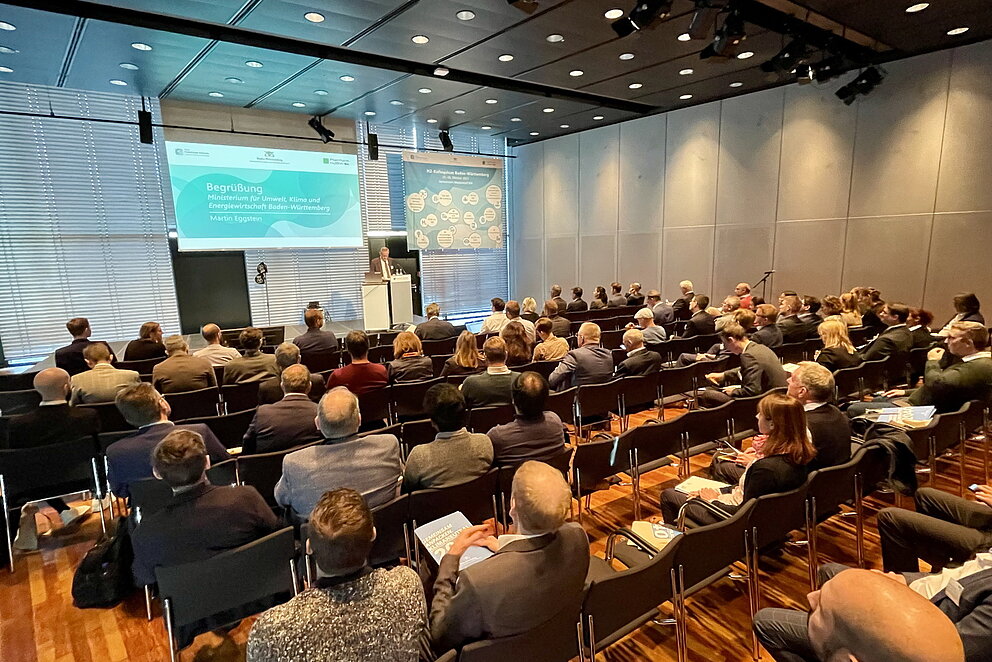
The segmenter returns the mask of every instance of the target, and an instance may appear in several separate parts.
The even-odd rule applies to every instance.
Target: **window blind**
[[[0,120],[0,296],[0,335],[8,361],[14,364],[33,363],[71,340],[63,324],[72,317],[89,317],[95,338],[110,340],[134,339],[142,322],[157,320],[167,334],[179,332],[179,322],[167,235],[167,216],[173,213],[166,194],[164,143],[160,128],[155,130],[155,144],[140,144],[137,125],[34,117],[4,116]],[[84,92],[4,82],[0,86],[0,110],[136,122],[141,98],[108,93]],[[157,99],[145,101],[156,123],[160,121]]]

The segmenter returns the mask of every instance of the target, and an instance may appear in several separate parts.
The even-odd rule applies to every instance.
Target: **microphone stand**
[[[758,285],[762,285],[762,297],[767,304],[767,281],[772,274],[775,273],[775,270],[769,270],[765,271],[763,277],[759,281],[754,284],[753,289],[756,289]]]

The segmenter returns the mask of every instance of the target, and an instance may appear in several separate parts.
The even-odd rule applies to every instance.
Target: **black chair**
[[[218,415],[219,391],[215,386],[193,391],[163,394],[164,399],[169,403],[172,412],[169,418],[174,421],[179,421],[192,418],[214,416]]]
[[[260,604],[264,601],[281,602],[298,591],[295,563],[296,552],[293,528],[287,527],[244,546],[218,554],[207,560],[168,567],[156,567],[155,572],[165,618],[171,661],[179,660],[179,644],[176,638],[176,629],[194,626],[201,621],[228,611],[242,610],[237,619],[262,611]]]
[[[806,354],[806,348],[805,341],[800,342],[786,343],[774,349],[777,356],[781,359],[782,363],[798,363],[805,360]]]
[[[335,369],[339,367],[341,363],[341,357],[339,351],[331,351],[327,352],[314,352],[301,354],[301,363],[307,367],[311,373],[317,373]]]
[[[643,425],[630,428],[621,435],[623,439],[622,443],[628,450],[630,456],[629,465],[632,471],[634,514],[635,519],[641,519],[640,499],[641,501],[640,476],[661,466],[673,464],[672,458],[677,458],[674,462],[679,468],[679,475],[687,474],[689,461],[685,457],[684,431],[681,421],[683,416],[664,422],[649,422]]]
[[[35,372],[25,372],[17,374],[0,374],[0,392],[24,390],[28,390],[33,389],[33,383],[34,377],[39,373]]]
[[[731,401],[713,408],[688,411],[682,418],[682,424],[686,449],[684,453],[687,457],[710,451],[720,446],[722,440],[729,444],[733,434],[732,413],[736,403]]]
[[[659,391],[661,400],[680,394],[693,394],[688,397],[694,397],[694,393],[696,386],[696,378],[697,368],[692,365],[679,368],[666,368],[659,372]]]
[[[509,423],[514,419],[515,413],[514,405],[500,405],[489,407],[480,407],[474,408],[469,411],[469,421],[468,426],[471,431],[477,433],[486,434],[489,430],[498,425]]]
[[[902,382],[905,377],[905,368],[891,368],[894,361],[898,366],[900,359],[893,357],[863,362],[860,367],[861,385],[862,393],[868,393],[886,390],[890,384],[894,385]],[[898,377],[901,370],[902,378]]]
[[[463,374],[461,375],[449,375],[444,378],[447,383],[459,386],[471,375],[469,374]]]
[[[696,353],[697,349],[697,342],[695,338],[674,338],[670,336],[670,339],[663,343],[657,344],[649,344],[648,348],[661,354],[666,361],[676,361],[682,353]]]
[[[8,416],[27,413],[37,408],[41,401],[41,394],[33,389],[0,391],[0,411],[4,416]]]
[[[575,407],[576,417],[575,422],[577,435],[581,436],[584,428],[603,422],[609,423],[611,413],[615,413],[619,416],[622,410],[621,403],[621,379],[615,379],[607,383],[579,386],[577,394]]]
[[[497,487],[500,521],[505,529],[509,527],[510,522],[509,513],[509,503],[512,490],[512,481],[520,464],[507,465],[503,464],[498,466]],[[559,470],[567,481],[570,477],[571,459],[575,448],[570,445],[563,445],[561,451],[556,457],[546,460],[545,463]]]
[[[860,399],[864,392],[862,382],[863,364],[852,367],[839,369],[834,371],[833,375],[835,383],[835,398],[838,402],[842,402]]]
[[[457,655],[458,662],[505,662],[509,660],[519,660],[529,662],[568,662],[579,655],[579,638],[576,633],[584,590],[574,605],[568,603],[551,619],[534,629],[518,635],[475,642],[465,645]],[[444,657],[437,661],[443,662]]]
[[[394,354],[393,349],[391,345],[383,345],[370,348],[367,358],[371,363],[386,363],[394,359]]]
[[[709,334],[694,336],[692,338],[695,343],[695,351],[698,353],[703,353],[708,351],[713,345],[721,342],[719,334]]]
[[[538,361],[527,364],[526,370],[522,367],[518,369],[519,373],[527,370],[537,372],[548,379],[552,373],[559,365],[561,361]]]
[[[391,406],[394,421],[400,421],[415,420],[423,417],[426,413],[423,408],[424,396],[430,387],[444,382],[443,378],[438,377],[433,379],[411,382],[403,382],[390,385]]]
[[[617,330],[613,331],[605,331],[601,333],[601,345],[605,348],[612,350],[621,348],[624,330]]]
[[[925,366],[927,359],[927,354],[931,349],[928,347],[911,348],[909,355],[910,377],[909,386],[914,388],[919,378],[923,377],[925,370]]]
[[[576,395],[579,387],[575,386],[561,391],[551,392],[548,397],[545,406],[545,410],[553,412],[557,414],[564,424],[575,424],[575,405]]]
[[[0,450],[0,497],[3,503],[4,529],[11,572],[15,571],[11,536],[12,526],[11,514],[17,517],[22,506],[31,502],[79,492],[91,491],[99,499],[103,499],[105,479],[102,462],[98,461],[99,450],[94,435],[58,443],[22,449]],[[101,509],[101,524],[106,532],[106,524],[103,510]]]
[[[438,354],[434,355],[430,355],[432,366],[433,374],[435,377],[440,376],[445,364],[448,359],[452,358],[453,354]]]
[[[429,443],[434,441],[436,437],[437,431],[430,419],[422,419],[424,420],[408,421],[401,424],[401,431],[399,436],[401,440],[400,446],[404,460],[408,458],[410,450],[416,446]]]
[[[630,415],[652,409],[656,410],[657,418],[664,421],[664,407],[657,405],[661,398],[659,387],[661,376],[658,372],[650,374],[624,377],[621,381],[621,425],[623,431],[628,428]]]
[[[256,408],[218,416],[210,416],[199,418],[188,419],[182,422],[188,424],[201,423],[206,425],[217,437],[225,447],[229,449],[242,446],[244,436],[256,414]]]
[[[426,340],[422,341],[422,353],[427,356],[440,355],[450,355],[454,353],[457,339],[456,337],[439,340]]]
[[[279,506],[274,497],[274,488],[282,476],[282,466],[284,457],[292,452],[314,444],[309,444],[297,448],[269,453],[238,456],[237,461],[237,470],[239,479],[242,484],[253,486],[271,507],[275,508]]]
[[[391,396],[390,392],[393,387],[389,386],[368,391],[358,396],[360,410],[362,422],[361,430],[365,431],[383,427],[389,424],[392,420],[390,409]]]
[[[400,331],[385,331],[377,334],[375,336],[376,341],[375,346],[380,346],[389,347],[391,353],[392,348],[392,344],[399,332]]]
[[[261,381],[253,381],[221,386],[220,395],[223,405],[223,413],[228,414],[246,410],[255,409],[258,405],[258,391]]]
[[[400,558],[406,559],[408,564],[411,557],[409,524],[410,518],[409,494],[403,494],[390,502],[372,509],[372,513],[376,532],[376,537],[369,555],[369,564],[375,567],[394,564]]]
[[[572,460],[572,491],[578,503],[578,522],[582,523],[583,509],[590,509],[591,492],[611,487],[605,480],[620,473],[634,474],[631,467],[630,436],[626,434],[615,437],[605,435],[598,435],[596,440],[576,446]]]
[[[127,370],[131,370],[139,373],[139,375],[151,375],[154,367],[166,359],[166,356],[156,357],[157,358],[131,361],[119,361],[116,365],[116,369]]]
[[[129,432],[135,430],[134,426],[128,423],[112,401],[107,403],[85,404],[76,405],[79,407],[92,410],[97,413],[100,423],[100,428],[101,432]]]
[[[419,490],[410,493],[410,519],[415,530],[419,525],[428,523],[457,511],[462,512],[472,523],[477,524],[491,518],[499,521],[496,501],[498,469],[493,469],[485,474],[469,481],[448,488]],[[415,546],[414,557],[419,568],[420,558],[419,544]]]
[[[163,480],[152,477],[134,481],[128,485],[131,514],[136,524],[144,518],[162,509],[172,501],[173,495],[171,487]]]

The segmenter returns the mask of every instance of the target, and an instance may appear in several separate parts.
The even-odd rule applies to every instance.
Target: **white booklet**
[[[631,527],[631,530],[656,550],[660,551],[671,542],[683,533],[674,528],[668,526],[662,523],[654,523],[646,521],[634,521]],[[628,545],[636,546],[635,543],[628,541]]]
[[[719,491],[730,486],[729,484],[697,476],[691,476],[674,488],[679,492],[686,494],[699,491],[704,488],[710,488]]]
[[[459,510],[449,515],[418,527],[414,531],[416,537],[429,553],[438,565],[444,555],[449,551],[455,539],[461,531],[472,526],[469,520]],[[459,569],[461,570],[490,557],[494,553],[485,547],[470,546],[460,559]]]

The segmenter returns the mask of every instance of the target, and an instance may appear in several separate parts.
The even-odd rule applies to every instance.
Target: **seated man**
[[[804,295],[802,298],[802,308],[798,318],[807,325],[808,331],[808,335],[815,336],[815,329],[823,319],[820,312],[822,305],[820,299],[812,295]]]
[[[562,390],[578,385],[582,385],[604,383],[612,379],[614,370],[612,352],[600,345],[601,330],[599,326],[590,322],[585,322],[580,326],[577,336],[577,349],[569,351],[550,376],[549,383],[553,389]]]
[[[708,389],[699,394],[700,405],[710,407],[717,406],[734,398],[748,397],[760,395],[772,389],[787,386],[787,377],[778,358],[771,349],[749,340],[741,326],[734,323],[726,325],[720,335],[724,347],[731,353],[740,355],[741,367],[719,373],[710,373],[705,376],[710,381],[725,388],[721,390]]]
[[[120,370],[112,366],[113,356],[105,343],[92,343],[83,350],[83,355],[89,370],[72,375],[70,383],[71,391],[70,404],[87,404],[113,402],[117,394],[122,389],[140,383],[139,373],[132,370]]]
[[[323,330],[325,320],[323,311],[315,308],[308,308],[304,314],[304,321],[308,330],[303,334],[294,338],[293,342],[303,354],[333,353],[338,351],[338,344],[335,334],[329,330]]]
[[[506,302],[505,313],[508,321],[507,323],[515,321],[522,325],[527,336],[531,344],[535,343],[536,335],[534,323],[521,317],[520,312],[520,305],[517,301],[511,300]]]
[[[455,337],[459,334],[452,323],[440,319],[440,306],[436,303],[429,303],[425,309],[426,321],[417,325],[414,333],[422,340],[442,340]]]
[[[706,311],[709,304],[709,297],[705,295],[696,295],[692,298],[689,310],[691,314],[681,338],[689,338],[701,335],[711,335],[716,332],[715,325],[716,317]]]
[[[492,538],[488,525],[471,527],[461,532],[441,561],[435,586],[435,595],[430,612],[430,629],[434,650],[440,652],[482,639],[506,637],[527,632],[566,611],[578,616],[589,563],[589,547],[585,532],[578,523],[566,523],[571,499],[569,487],[559,471],[543,463],[528,461],[518,469],[513,479],[510,512],[517,534]],[[495,555],[459,572],[460,558],[471,545],[487,545]]]
[[[152,385],[161,393],[173,393],[198,390],[217,386],[215,372],[210,362],[203,358],[194,357],[189,354],[189,347],[182,335],[172,335],[165,339],[165,347],[169,358],[154,366],[152,372]]]
[[[132,535],[135,580],[140,585],[155,584],[154,567],[178,565],[207,559],[222,551],[239,547],[278,530],[279,521],[256,489],[250,486],[214,486],[207,481],[206,472],[211,463],[203,438],[195,431],[179,429],[171,432],[155,446],[151,455],[154,476],[166,482],[173,491],[173,500],[162,509],[143,517]]]
[[[933,488],[919,488],[914,495],[915,511],[892,507],[882,509],[877,516],[884,570],[891,572],[919,572],[918,559],[922,559],[934,568],[942,568],[951,563],[959,564],[971,558],[976,551],[989,549],[992,545],[992,486],[979,485],[973,502]]]
[[[691,303],[695,295],[692,282],[688,280],[684,280],[679,283],[680,291],[680,295],[672,304],[676,320],[685,320],[689,319],[692,313],[690,309]],[[706,305],[701,308],[705,309]]]
[[[632,282],[626,295],[626,305],[631,306],[642,306],[645,300],[645,296],[641,290],[642,287],[640,283],[636,282]]]
[[[567,442],[567,433],[562,422],[556,413],[544,410],[549,393],[549,383],[540,373],[529,371],[521,374],[512,387],[512,397],[516,415],[514,421],[493,427],[487,434],[492,443],[494,454],[494,464],[499,466],[518,465],[530,459],[544,462],[560,459]]]
[[[654,317],[654,323],[659,326],[675,321],[674,310],[671,305],[662,301],[660,292],[657,290],[650,290],[647,295],[645,303],[646,307],[651,309]]]
[[[643,342],[650,344],[658,344],[666,341],[667,334],[664,328],[656,324],[652,310],[648,308],[642,308],[635,313],[634,317],[635,321],[643,335]],[[627,329],[634,329],[634,324],[628,324]]]
[[[567,308],[567,302],[562,297],[562,287],[557,284],[553,284],[550,289],[550,300],[554,301],[559,312],[565,312]]]
[[[607,307],[611,308],[627,306],[627,299],[622,293],[622,287],[621,283],[615,281],[611,283],[611,292],[608,298]]]
[[[563,338],[557,337],[554,333],[554,325],[551,319],[543,317],[538,319],[535,325],[535,332],[537,337],[540,341],[534,348],[532,359],[535,361],[559,361],[568,353],[569,349],[568,342]]]
[[[296,515],[307,518],[324,492],[342,487],[348,487],[363,493],[371,509],[387,503],[398,495],[403,472],[403,467],[397,438],[389,433],[357,437],[361,422],[357,397],[344,387],[335,387],[326,393],[318,404],[317,423],[324,439],[323,443],[296,451],[287,455],[283,462],[283,473],[275,488],[275,500],[282,505],[292,507]]]
[[[318,406],[307,396],[312,386],[310,371],[300,363],[285,368],[280,378],[281,389],[284,394],[283,399],[271,404],[261,404],[257,409],[255,415],[244,436],[242,447],[242,454],[266,453],[290,449],[298,446],[317,441],[322,438],[315,422]]]
[[[156,445],[173,430],[182,429],[197,432],[202,438],[211,461],[214,465],[229,458],[228,452],[210,429],[202,423],[177,425],[170,421],[171,406],[150,384],[141,383],[120,391],[115,401],[117,408],[128,423],[138,429],[133,433],[111,444],[106,451],[109,470],[108,477],[111,489],[116,496],[125,498],[129,496],[128,484],[137,480],[152,477],[151,454]]]
[[[777,324],[782,333],[784,343],[792,343],[803,342],[808,335],[808,325],[800,319],[799,315],[803,306],[802,300],[798,296],[792,295],[782,296]]]
[[[7,448],[18,449],[37,447],[98,435],[100,424],[98,414],[90,409],[69,406],[67,400],[70,390],[70,378],[68,373],[60,368],[47,368],[37,373],[33,380],[34,389],[41,395],[41,402],[38,408],[28,413],[11,417],[7,424]],[[14,544],[15,549],[26,551],[38,549],[36,514],[38,508],[31,503],[22,507],[22,515]],[[90,511],[90,506],[79,506],[71,508],[60,498],[50,499],[46,502],[59,513],[62,524],[66,527],[79,523],[84,515]]]
[[[505,301],[498,297],[491,299],[492,313],[484,320],[479,332],[482,335],[499,333],[508,322],[505,312]]]
[[[383,388],[388,385],[388,371],[385,365],[377,363],[372,363],[368,360],[369,344],[368,336],[362,330],[353,330],[348,333],[345,339],[345,346],[351,358],[350,364],[335,369],[328,378],[326,386],[327,391],[339,386],[344,386],[357,395],[361,395],[372,390]]]
[[[405,566],[371,569],[367,562],[376,534],[372,514],[361,495],[354,490],[343,488],[330,491],[321,496],[311,515],[307,546],[315,561],[317,570],[316,585],[289,601],[262,614],[253,625],[247,641],[247,662],[268,662],[272,660],[336,660],[340,662],[362,662],[370,660],[418,661],[421,637],[426,625],[426,606],[423,587],[416,572]]]
[[[460,386],[467,405],[471,408],[511,404],[511,386],[520,374],[510,371],[506,364],[507,351],[505,342],[497,336],[486,339],[483,348],[483,353],[486,359],[487,368],[485,373],[469,375]]]
[[[554,300],[546,300],[542,315],[551,320],[553,333],[559,338],[564,339],[571,335],[571,321],[559,314],[564,311],[564,306],[560,307]]]
[[[616,376],[644,375],[655,373],[661,369],[662,357],[656,352],[644,348],[644,335],[640,329],[630,329],[623,334],[623,344],[627,351],[627,358],[616,367]]]
[[[163,357],[167,355],[167,350],[163,343],[163,330],[158,322],[145,322],[139,330],[139,338],[129,342],[125,349],[123,357],[123,361],[139,361]]]
[[[766,608],[756,614],[753,625],[759,640],[777,662],[965,662],[976,662],[987,659],[989,636],[984,614],[969,618],[971,604],[945,598],[931,601],[926,593],[907,586],[907,577],[885,575],[874,571],[851,569],[838,573],[808,596],[812,611],[808,613],[788,609]]]
[[[583,312],[588,310],[588,303],[582,298],[583,290],[581,287],[575,286],[572,290],[573,299],[566,305],[566,312]]]
[[[196,351],[193,356],[199,358],[203,358],[209,361],[212,366],[221,366],[234,359],[242,357],[239,351],[233,348],[223,345],[221,329],[217,324],[210,323],[203,326],[201,330],[201,336],[208,342],[207,346]]]
[[[751,334],[750,338],[753,342],[764,345],[770,348],[776,348],[782,345],[784,341],[782,331],[777,324],[778,312],[774,306],[770,304],[759,304],[755,309],[755,331]]]
[[[437,432],[435,441],[415,446],[409,450],[403,481],[403,489],[408,492],[430,488],[439,489],[463,483],[488,472],[493,462],[493,446],[486,434],[470,433],[466,428],[468,415],[461,391],[454,384],[435,384],[428,389],[424,398],[424,408]]]
[[[906,324],[910,310],[905,304],[897,303],[886,303],[878,314],[879,319],[886,325],[885,329],[865,347],[859,350],[863,361],[876,360],[891,357],[896,361],[908,362],[909,351],[912,346],[912,335]]]
[[[239,334],[239,341],[245,352],[243,356],[233,359],[224,365],[223,378],[223,384],[227,385],[246,382],[263,381],[278,375],[278,369],[274,356],[260,351],[264,335],[260,329],[253,327],[248,327]]]
[[[266,380],[260,384],[258,391],[258,404],[272,404],[282,400],[284,393],[280,377],[287,367],[301,364],[301,351],[295,343],[284,342],[277,347],[274,355],[279,375]],[[312,374],[308,371],[310,381],[309,398],[315,402],[319,401],[325,390],[324,380],[319,374]]]
[[[109,354],[113,352],[107,342],[99,341],[91,341],[89,338],[92,333],[89,322],[86,318],[79,317],[69,320],[65,326],[74,339],[70,345],[57,349],[54,357],[56,366],[68,372],[70,376],[86,371],[89,367],[82,353],[88,345],[98,343],[105,345]]]
[[[750,283],[742,282],[735,286],[734,294],[739,298],[741,308],[748,309],[752,309],[752,297]]]

